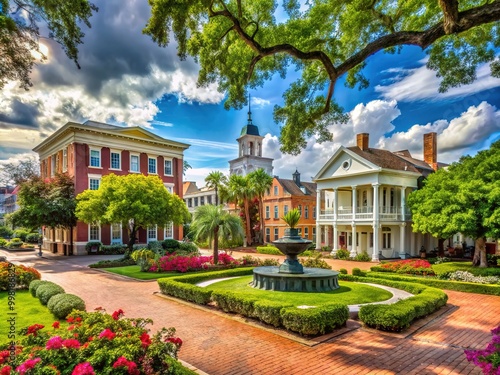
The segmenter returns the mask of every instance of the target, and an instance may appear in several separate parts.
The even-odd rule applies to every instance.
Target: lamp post
[[[37,255],[40,257],[42,257],[42,246],[43,242],[42,231],[40,228],[38,232],[39,232],[38,243],[39,251]]]

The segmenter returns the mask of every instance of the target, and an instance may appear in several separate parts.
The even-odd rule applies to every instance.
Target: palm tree
[[[208,240],[211,244],[213,239],[213,252],[214,264],[218,264],[218,244],[220,240],[230,237],[233,239],[240,239],[243,237],[243,233],[241,220],[239,217],[232,215],[223,209],[222,206],[210,205],[199,206],[194,215],[194,219],[191,225],[191,230],[196,241],[203,241]]]
[[[250,247],[252,243],[251,228],[250,216],[249,209],[249,201],[255,197],[255,193],[252,189],[249,178],[239,175],[231,175],[228,182],[227,187],[229,200],[234,202],[243,203],[246,225],[246,242]]]
[[[264,239],[265,229],[264,219],[263,198],[266,191],[272,186],[273,182],[273,177],[269,176],[264,170],[265,169],[260,168],[260,169],[250,172],[248,175],[249,180],[253,190],[258,198],[259,202],[259,217],[261,233],[261,239]]]
[[[208,188],[212,188],[215,189],[215,205],[218,206],[219,204],[219,195],[218,193],[222,185],[223,187],[227,182],[227,178],[222,172],[218,171],[213,171],[209,173],[209,174],[205,179],[206,185]]]

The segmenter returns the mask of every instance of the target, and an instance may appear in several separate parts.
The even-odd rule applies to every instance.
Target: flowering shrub
[[[464,352],[468,361],[480,367],[485,375],[496,375],[500,374],[500,325],[491,331],[493,337],[491,341],[484,350],[465,350]]]
[[[428,261],[420,259],[408,259],[398,261],[385,263],[380,266],[382,269],[391,272],[402,273],[406,274],[427,275],[433,275],[435,274],[430,263]]]
[[[485,284],[495,284],[500,282],[500,278],[495,276],[476,276],[471,273],[466,271],[461,271],[459,270],[454,272],[446,275],[449,280],[460,281]]]
[[[241,258],[241,265],[246,266],[279,266],[280,263],[278,259],[262,259],[255,257],[250,256],[252,255],[246,255]]]
[[[213,260],[213,256],[182,256],[173,254],[164,256],[158,259],[149,270],[151,272],[164,272],[177,271],[183,273],[190,271],[205,270],[215,267]],[[218,265],[229,267],[239,265],[240,263],[229,255],[221,253],[223,254],[219,254],[219,261]]]
[[[11,264],[10,267],[15,267],[16,281],[16,288],[21,289],[28,289],[29,284],[35,279],[39,280],[41,277],[40,273],[34,268],[21,265],[15,265]],[[8,290],[9,274],[9,262],[0,262],[0,290]]]
[[[191,374],[176,361],[178,351],[182,344],[182,340],[174,336],[175,328],[163,328],[151,337],[146,326],[153,322],[149,319],[131,319],[123,318],[124,313],[121,309],[110,315],[101,310],[89,313],[76,311],[69,315],[67,321],[72,325],[65,329],[60,328],[59,322],[54,322],[51,330],[45,330],[43,325],[35,324],[20,331],[22,335],[20,344],[16,348],[16,355],[13,360],[7,347],[0,348],[0,374],[24,375],[39,374],[83,375],[108,374]]]

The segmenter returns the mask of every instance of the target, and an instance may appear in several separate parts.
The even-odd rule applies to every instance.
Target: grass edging
[[[376,304],[361,306],[358,317],[363,323],[369,327],[385,331],[399,332],[409,327],[414,320],[424,317],[438,310],[447,303],[448,296],[442,290],[419,284],[371,277],[369,272],[366,277],[340,274],[339,279],[348,281],[365,282],[375,283],[392,287],[406,291],[415,295],[407,299],[389,305],[385,304]]]
[[[469,282],[447,280],[443,280],[432,278],[405,276],[398,274],[383,272],[370,272],[365,275],[378,280],[382,279],[405,282],[417,283],[423,285],[440,289],[450,290],[462,292],[471,293],[500,296],[500,285],[471,283]]]

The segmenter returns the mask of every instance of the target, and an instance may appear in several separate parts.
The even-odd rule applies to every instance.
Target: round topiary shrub
[[[347,276],[348,272],[347,269],[343,268],[341,268],[340,270],[339,268],[339,272],[342,274],[346,274]]]
[[[47,281],[38,280],[34,280],[30,282],[29,287],[29,291],[33,297],[36,297],[36,291],[39,286],[44,284],[45,283],[49,282]]]
[[[65,319],[74,309],[76,310],[85,311],[86,309],[85,302],[79,297],[72,294],[63,293],[52,296],[49,300],[47,306],[49,310],[56,318],[61,319]]]
[[[54,283],[50,282],[47,282],[37,287],[36,292],[36,296],[40,301],[43,305],[46,305],[51,297],[65,292],[63,288],[60,286]]]

